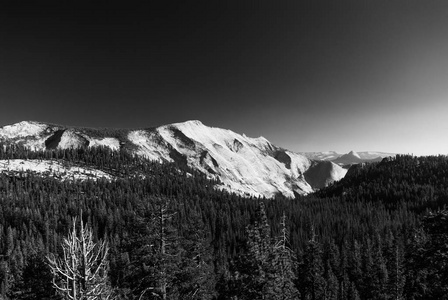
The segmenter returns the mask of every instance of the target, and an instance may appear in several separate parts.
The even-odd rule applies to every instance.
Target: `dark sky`
[[[140,128],[197,119],[207,125],[226,128],[255,137],[262,135],[276,144],[295,151],[320,151],[335,150],[341,152],[370,150],[422,154],[448,153],[448,5],[445,1],[385,0],[295,1],[185,1],[181,4],[165,1],[152,5],[116,5],[106,1],[96,6],[69,5],[64,1],[53,2],[35,1],[30,6],[21,1],[2,1],[0,5],[0,125],[32,120],[79,126]]]

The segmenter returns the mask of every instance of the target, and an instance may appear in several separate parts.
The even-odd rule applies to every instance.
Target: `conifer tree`
[[[361,300],[359,293],[354,282],[352,282],[350,286],[350,287],[349,291],[347,300]]]
[[[35,253],[28,257],[24,270],[22,274],[22,279],[18,287],[19,291],[16,294],[17,299],[25,300],[54,299],[61,299],[56,294],[52,284],[52,278],[51,270],[46,261],[44,253]]]
[[[145,241],[140,251],[143,254],[137,262],[141,264],[138,272],[133,274],[134,278],[138,278],[136,293],[137,299],[150,299],[157,298],[165,300],[178,298],[178,291],[175,282],[176,275],[179,271],[180,257],[179,236],[176,229],[173,224],[173,219],[176,213],[173,210],[169,199],[162,197],[150,198],[153,205],[153,211],[147,211],[150,215],[148,219],[142,220],[146,223],[147,231],[147,236],[144,237]]]
[[[179,272],[176,276],[176,283],[179,287],[179,297],[186,300],[191,299],[202,299],[204,300],[211,299],[216,296],[215,287],[216,281],[213,263],[212,250],[210,247],[210,242],[209,237],[205,230],[204,225],[198,214],[192,214],[190,220],[189,224],[185,226],[180,242],[181,248],[181,259],[179,268]]]
[[[360,291],[360,295],[364,298],[368,299],[372,299],[376,290],[375,289],[376,282],[378,278],[375,273],[375,265],[373,257],[373,249],[371,240],[368,237],[363,246],[362,265],[362,285],[359,287]]]
[[[349,261],[349,265],[350,279],[354,282],[356,286],[361,286],[362,282],[362,273],[363,275],[362,268],[362,267],[361,247],[357,240],[354,240],[352,245],[350,258]]]
[[[391,256],[388,261],[389,268],[389,294],[391,299],[395,300],[399,300],[404,299],[403,293],[404,291],[404,287],[406,279],[404,272],[404,252],[402,248],[397,240],[395,240],[393,246],[391,250]]]
[[[311,228],[311,238],[307,242],[305,250],[303,259],[303,263],[301,267],[300,277],[301,284],[303,285],[302,290],[303,288],[302,298],[307,299],[314,300],[323,299],[325,294],[325,279],[323,278],[324,272],[322,257],[322,248],[321,244],[317,241],[313,226]]]
[[[0,258],[0,296],[4,299],[6,299],[7,295],[8,294],[13,283],[12,277],[11,274],[9,267],[8,258],[7,256],[1,255]]]
[[[271,258],[273,248],[270,233],[270,227],[267,220],[264,203],[261,202],[256,214],[256,219],[253,225],[248,226],[246,230],[247,234],[247,248],[244,254],[239,259],[236,272],[233,278],[234,284],[237,288],[236,293],[242,299],[264,299],[268,280],[268,273],[270,269],[270,256]]]
[[[428,280],[428,275],[425,248],[429,238],[422,228],[415,231],[409,243],[409,248],[405,255],[405,271],[406,277],[404,291],[405,299],[423,299],[430,288]]]
[[[0,295],[6,300],[7,295],[11,293],[17,275],[13,268],[14,262],[12,262],[15,248],[14,237],[14,230],[8,225],[6,232],[6,236],[2,242],[4,243],[4,250],[0,257]]]
[[[336,268],[337,272],[338,273],[337,278],[339,282],[339,289],[338,294],[340,295],[340,299],[347,299],[348,291],[350,287],[350,284],[348,268],[347,246],[346,242],[342,245],[340,253],[340,260],[338,268]]]
[[[424,291],[424,296],[428,298],[441,299],[448,299],[448,223],[448,210],[440,210],[440,211],[429,213],[424,217],[422,222],[425,235],[425,240],[420,244],[419,255],[415,257],[416,261],[423,265],[422,272],[427,276],[426,280],[427,284],[430,288]]]
[[[330,300],[337,300],[338,298],[338,289],[339,285],[338,280],[334,273],[332,269],[329,261],[327,261],[325,271],[325,275],[324,277],[326,282],[325,293],[325,297],[323,298]]]
[[[381,238],[377,234],[377,240],[374,249],[375,252],[373,258],[374,258],[373,273],[374,277],[372,281],[373,281],[373,289],[372,293],[373,293],[375,299],[388,299],[388,286],[389,276],[387,268],[385,259],[382,253],[382,245]]]
[[[296,279],[296,258],[294,252],[289,247],[289,233],[286,224],[286,215],[283,214],[280,225],[281,225],[280,236],[277,238],[277,242],[273,245],[273,250],[270,261],[271,265],[269,266],[268,279],[264,293],[265,299],[292,300],[297,299],[300,295],[294,283]]]
[[[239,299],[276,299],[281,300],[297,299],[300,295],[294,283],[295,279],[296,259],[294,253],[289,247],[288,237],[289,235],[286,225],[286,215],[282,217],[280,234],[276,240],[272,240],[270,234],[270,227],[268,223],[264,204],[261,202],[256,214],[256,220],[252,225],[248,226],[246,231],[248,236],[246,251],[239,258],[236,264],[236,270],[233,275],[230,285],[236,288],[233,296]]]

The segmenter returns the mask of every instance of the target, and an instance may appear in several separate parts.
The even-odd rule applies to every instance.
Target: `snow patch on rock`
[[[159,143],[163,142],[155,136],[155,134],[148,132],[144,130],[137,130],[129,132],[128,137],[129,141],[134,144],[137,148],[135,151],[136,154],[144,157],[148,159],[161,162],[163,161],[167,161],[171,162],[172,160],[169,156],[169,149],[168,149]]]
[[[5,126],[0,129],[0,137],[11,139],[13,139],[30,136],[40,135],[47,127],[47,125],[35,122],[23,121],[18,123],[10,125]]]
[[[115,150],[115,151],[120,149],[120,143],[118,139],[109,137],[106,137],[102,139],[99,139],[93,138],[83,135],[88,141],[89,143],[89,147],[98,147],[100,146],[110,148],[111,150]]]
[[[26,172],[34,173],[40,175],[46,175],[63,180],[77,180],[98,179],[102,178],[110,180],[114,177],[100,170],[92,168],[86,168],[75,166],[68,166],[58,161],[40,160],[35,159],[31,160],[17,159],[11,159],[9,160],[0,160],[0,172],[5,173],[14,174]]]
[[[80,148],[86,145],[87,142],[86,139],[81,136],[77,134],[72,130],[67,130],[62,134],[61,139],[58,145],[58,148],[63,149]]]

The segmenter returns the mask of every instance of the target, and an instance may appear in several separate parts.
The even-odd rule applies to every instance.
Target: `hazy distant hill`
[[[370,151],[356,152],[352,151],[346,154],[341,154],[334,151],[328,151],[326,152],[306,152],[300,153],[303,155],[311,159],[320,160],[331,161],[339,165],[344,166],[348,166],[354,164],[362,163],[367,162],[377,162],[381,160],[386,157],[394,156],[397,154],[382,152]]]

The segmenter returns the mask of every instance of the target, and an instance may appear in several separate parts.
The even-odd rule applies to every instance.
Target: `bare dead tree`
[[[58,292],[67,300],[102,300],[111,299],[111,290],[108,281],[108,269],[109,267],[107,257],[109,249],[105,241],[93,242],[92,231],[80,221],[80,228],[77,232],[76,217],[73,220],[73,227],[67,238],[64,239],[62,246],[63,254],[59,259],[52,254],[47,257],[50,268],[53,275],[53,285]]]

